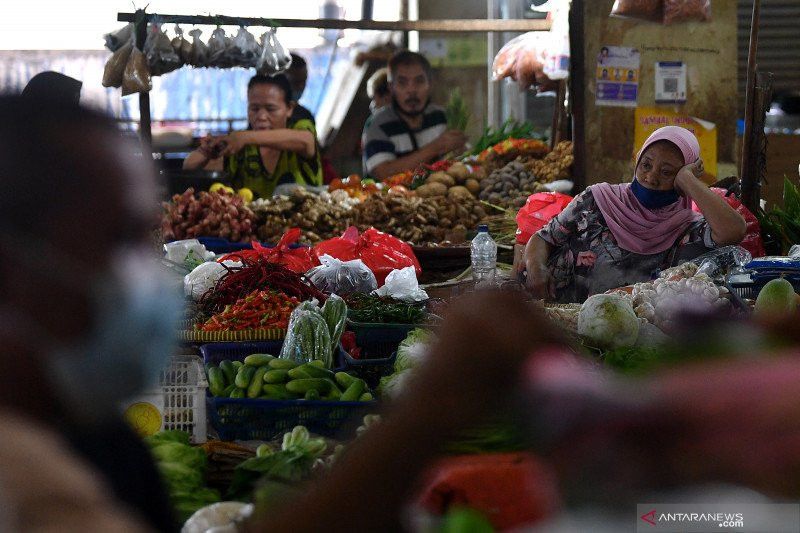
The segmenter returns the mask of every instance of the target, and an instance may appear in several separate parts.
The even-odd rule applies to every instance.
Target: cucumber
[[[211,365],[208,369],[208,376],[209,388],[213,396],[221,396],[226,388],[224,372],[219,367]]]
[[[337,372],[335,375],[335,379],[338,384],[344,388],[348,388],[354,382],[358,379],[350,375],[345,372]]]
[[[225,378],[226,384],[229,385],[233,384],[236,376],[237,370],[232,361],[228,360],[224,360],[219,363],[219,368],[223,371]]]
[[[275,452],[272,449],[269,445],[265,443],[258,446],[256,450],[256,456],[259,457],[264,457],[270,455]]]
[[[288,375],[293,379],[311,378],[330,379],[334,378],[334,374],[330,371],[317,365],[310,363],[305,364],[290,370],[289,369]]]
[[[235,378],[235,385],[239,388],[243,389],[247,389],[254,374],[256,370],[256,367],[244,365],[238,372]]]
[[[272,369],[281,370],[279,369],[288,370],[294,368],[299,364],[291,360],[283,359],[276,359],[269,360],[269,367]]]
[[[262,398],[274,400],[283,400],[292,399],[293,396],[288,392],[285,385],[280,384],[265,384],[262,388]]]
[[[243,366],[243,362],[238,360],[233,360],[232,363],[236,372],[238,373],[239,369]]]
[[[235,384],[231,384],[227,386],[223,392],[222,397],[230,397],[231,394],[236,388]]]
[[[320,400],[322,398],[321,397],[318,390],[316,389],[312,389],[305,393],[305,400],[316,401]]]
[[[245,398],[246,396],[245,390],[238,387],[234,389],[230,395],[230,398]]]
[[[330,381],[325,379],[311,378],[313,379],[306,378],[302,379],[298,379],[290,381],[286,385],[286,389],[290,392],[298,394],[305,394],[310,390],[314,389],[323,394],[329,393],[332,389],[332,385]]]
[[[319,360],[314,360],[308,363],[309,364],[313,365],[319,368],[325,368],[324,363],[323,361]]]
[[[366,388],[366,383],[362,380],[358,379],[349,386],[344,392],[341,396],[340,400],[344,402],[351,402],[358,401],[361,395],[365,392]]]
[[[264,375],[263,379],[265,383],[272,384],[276,384],[285,383],[288,379],[288,373],[291,371],[283,370],[268,370]]]
[[[255,372],[251,380],[247,390],[247,398],[257,398],[261,394],[263,385],[264,377],[268,370],[268,367],[264,366],[260,366]]]
[[[359,401],[362,402],[366,402],[373,401],[374,399],[373,395],[369,392],[365,392],[359,397]]]
[[[244,362],[245,365],[254,366],[261,366],[269,364],[275,357],[271,355],[267,354],[252,354],[245,357]]]

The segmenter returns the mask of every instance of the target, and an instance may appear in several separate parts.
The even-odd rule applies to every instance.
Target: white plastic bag
[[[170,242],[164,245],[165,258],[171,262],[183,264],[188,260],[202,261],[203,262],[212,260],[216,255],[212,252],[208,251],[203,244],[200,243],[198,239],[188,239]]]
[[[242,67],[249,68],[255,67],[258,61],[260,54],[260,47],[253,35],[243,27],[241,27],[232,41],[232,45],[231,52],[234,64]]]
[[[162,30],[160,24],[153,24],[148,27],[148,34],[145,42],[143,51],[146,57],[152,75],[157,76],[176,70],[182,66],[182,62],[179,56],[175,51],[170,40]]]
[[[232,66],[228,49],[229,44],[224,29],[218,27],[213,31],[208,43],[208,66],[223,68]]]
[[[429,298],[428,294],[422,289],[419,286],[414,267],[405,267],[405,268],[393,271],[389,273],[383,286],[371,293],[381,297],[388,297],[407,302],[418,302],[426,300]]]
[[[209,65],[209,51],[208,47],[200,38],[202,31],[201,29],[194,29],[188,33],[192,36],[192,41],[188,55],[188,59],[187,63],[195,67],[204,67]]]
[[[275,28],[270,28],[261,36],[262,48],[261,53],[256,66],[258,73],[269,75],[285,71],[291,64],[291,55],[288,54],[277,38]]]
[[[133,37],[134,27],[134,23],[129,23],[117,30],[104,35],[105,44],[106,48],[113,52],[115,52],[122,47],[131,41]]]
[[[553,80],[560,80],[567,79],[569,75],[570,61],[569,16],[570,4],[569,0],[562,0],[554,5],[552,11],[552,24],[546,42],[546,50],[543,68],[544,75]]]
[[[359,259],[344,262],[329,255],[323,255],[319,258],[321,264],[308,271],[307,276],[314,285],[323,292],[347,295],[356,292],[368,294],[377,288],[377,281],[373,272]]]
[[[227,271],[226,267],[241,267],[242,263],[236,261],[226,260],[221,263],[210,261],[200,264],[184,277],[184,294],[190,297],[195,301],[199,301],[204,294],[214,287],[216,283]]]
[[[211,531],[219,532],[227,530],[218,528],[231,528],[230,531],[238,531],[236,524],[245,520],[251,516],[255,507],[251,504],[246,504],[239,502],[220,502],[202,508],[195,512],[185,523],[180,533],[207,533]]]

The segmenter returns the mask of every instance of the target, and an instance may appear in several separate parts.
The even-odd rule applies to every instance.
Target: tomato
[[[329,187],[329,191],[333,191],[343,189],[344,185],[341,179],[339,178],[335,178],[330,182]]]

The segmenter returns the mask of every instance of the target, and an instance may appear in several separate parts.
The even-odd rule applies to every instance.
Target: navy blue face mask
[[[647,209],[655,209],[665,207],[674,203],[680,198],[679,194],[674,190],[662,191],[650,189],[645,187],[638,182],[638,179],[634,179],[631,183],[631,190],[639,202]]]

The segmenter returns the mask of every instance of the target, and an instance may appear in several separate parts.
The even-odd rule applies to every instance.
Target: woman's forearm
[[[529,270],[533,267],[542,268],[546,268],[547,262],[552,250],[551,245],[535,234],[529,239],[525,249],[525,265]]]
[[[183,162],[183,169],[188,170],[192,170],[204,168],[210,161],[208,157],[199,150],[195,150],[189,154]]]
[[[294,152],[307,159],[313,157],[316,152],[316,143],[313,135],[310,131],[306,131],[290,129],[279,129],[275,130],[258,130],[238,132],[239,135],[243,135],[245,139],[245,144],[253,144],[270,148],[281,151],[289,151]]]
[[[711,227],[713,241],[720,246],[738,244],[744,238],[746,231],[746,224],[744,218],[738,213],[722,198],[712,191],[698,179],[685,179],[679,185],[682,191],[692,198]]]

